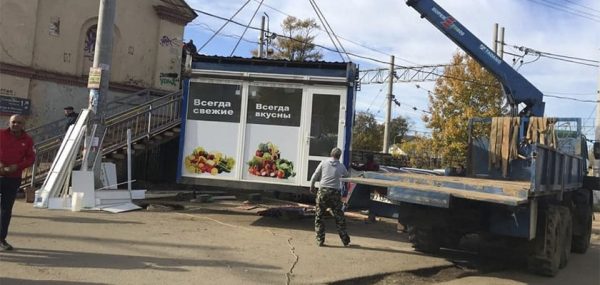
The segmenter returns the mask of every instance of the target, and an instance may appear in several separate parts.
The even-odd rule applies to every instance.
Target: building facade
[[[63,106],[70,105],[77,110],[88,107],[87,77],[93,62],[100,0],[0,0],[0,124],[5,127],[10,115],[21,112],[28,116],[30,128],[63,118]],[[184,26],[198,16],[183,0],[128,0],[117,2],[114,28],[112,62],[110,68],[110,91],[107,100],[128,95],[143,89],[153,89],[167,92],[179,90]]]

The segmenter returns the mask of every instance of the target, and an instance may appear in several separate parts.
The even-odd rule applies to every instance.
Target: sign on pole
[[[100,89],[101,78],[102,76],[102,69],[98,67],[97,68],[91,67],[90,70],[88,80],[88,88],[91,89]]]

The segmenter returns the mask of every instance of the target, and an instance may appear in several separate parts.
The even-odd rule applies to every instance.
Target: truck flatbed
[[[527,203],[531,182],[526,182],[494,180],[490,179],[446,176],[441,176],[407,173],[386,173],[366,172],[360,177],[352,177],[343,179],[344,181],[358,184],[359,185],[367,185],[387,188],[386,198],[393,201],[401,201],[422,204],[428,204],[434,202],[439,206],[446,207],[449,205],[449,198],[452,197],[516,206]],[[422,195],[425,193],[430,195]]]

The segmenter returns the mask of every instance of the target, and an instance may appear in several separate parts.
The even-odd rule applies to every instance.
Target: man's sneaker
[[[350,242],[350,238],[348,237],[347,239],[342,241],[344,246],[347,247],[349,246]]]
[[[317,241],[317,245],[320,247],[324,246],[324,241]]]
[[[10,244],[5,241],[0,241],[0,250],[6,251],[11,250],[13,250],[13,248]]]

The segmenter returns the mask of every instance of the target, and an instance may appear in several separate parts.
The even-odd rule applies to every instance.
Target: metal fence
[[[137,98],[127,101],[130,105],[139,100],[137,106],[126,108],[122,107],[112,109],[106,121],[106,127],[102,147],[102,155],[107,154],[126,146],[126,135],[127,129],[131,129],[133,142],[154,136],[179,125],[181,121],[182,93],[179,91],[151,100]],[[36,159],[34,165],[23,172],[23,180],[22,187],[34,186],[44,180],[60,147],[64,134],[64,119],[62,127],[56,122],[34,129],[33,134],[38,140],[35,145]],[[51,128],[59,128],[58,132],[52,132]],[[81,160],[81,154],[76,159]]]

